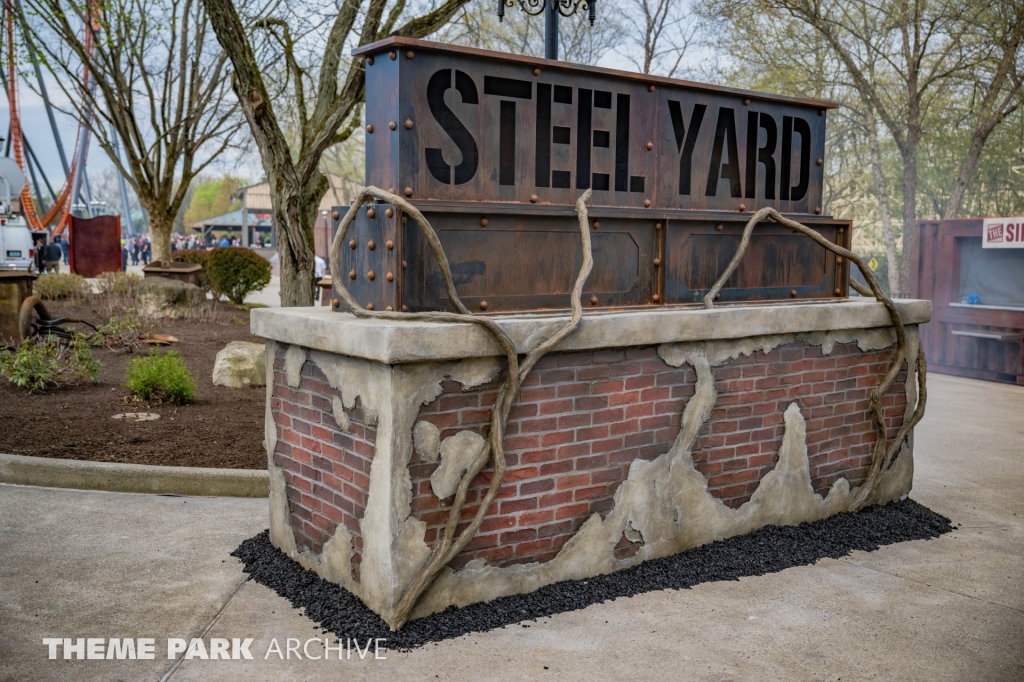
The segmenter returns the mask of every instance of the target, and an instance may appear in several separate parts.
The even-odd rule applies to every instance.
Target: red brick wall
[[[544,358],[527,380],[510,415],[504,443],[508,468],[499,495],[476,537],[451,565],[457,568],[478,557],[499,565],[550,560],[591,514],[611,511],[614,495],[634,459],[652,459],[668,451],[678,434],[683,407],[695,391],[695,371],[688,366],[673,368],[659,358],[654,347],[558,354]],[[748,500],[763,476],[773,468],[784,432],[783,412],[796,401],[806,419],[812,484],[821,495],[841,476],[856,486],[864,477],[874,439],[867,397],[888,367],[892,351],[861,353],[855,344],[836,344],[831,354],[823,357],[820,347],[792,344],[766,354],[758,353],[712,368],[719,397],[708,421],[703,425],[693,451],[696,468],[708,478],[709,492],[733,508]],[[329,399],[337,394],[314,364],[306,362],[298,390],[286,387],[281,354],[276,360],[272,406],[279,431],[275,462],[285,470],[291,519],[298,543],[317,553],[341,522],[355,535],[357,565],[362,545],[358,522],[364,513],[375,433],[358,408],[348,413],[353,426],[344,434],[335,423]],[[456,382],[444,382],[442,395],[421,409],[419,417],[438,426],[442,439],[467,428],[486,435],[498,381],[466,391]],[[447,519],[451,500],[437,501],[428,481],[437,464],[423,463],[415,452],[409,468],[413,487],[412,514],[427,522],[426,541],[433,546]],[[905,372],[901,372],[883,401],[890,438],[903,421]],[[491,475],[486,469],[471,486],[462,519],[473,516]],[[636,550],[624,538],[616,552],[623,557]]]
[[[478,557],[499,565],[550,560],[591,514],[612,509],[614,492],[626,478],[630,462],[637,458],[652,459],[668,451],[678,434],[683,408],[694,392],[696,377],[692,367],[671,368],[650,348],[561,354],[544,357],[527,381],[509,417],[505,446],[508,469],[498,497],[477,535],[451,565],[457,568]],[[693,451],[695,467],[708,478],[708,492],[733,508],[749,500],[762,477],[774,467],[784,432],[783,413],[792,401],[798,403],[807,422],[809,460],[813,487],[823,496],[840,476],[857,485],[866,473],[873,437],[867,395],[888,368],[892,351],[861,353],[855,344],[836,344],[831,354],[823,357],[820,347],[794,343],[766,354],[758,353],[712,368],[719,397],[709,419],[703,425]],[[464,392],[456,382],[445,382],[443,395],[421,410],[420,418],[435,423],[444,438],[467,428],[485,434],[498,382]],[[451,499],[439,503],[432,493],[429,478],[436,466],[414,460],[410,470],[414,488],[413,512],[428,524],[426,539],[432,546],[445,524]],[[902,422],[905,399],[902,373],[883,400],[891,437]],[[462,519],[473,517],[490,476],[486,469],[471,486]],[[619,546],[620,556],[635,551],[624,539]]]
[[[277,427],[278,439],[274,454],[274,463],[283,469],[289,506],[289,520],[298,545],[318,555],[339,524],[344,524],[352,534],[355,551],[352,561],[356,579],[361,558],[362,542],[359,523],[365,512],[368,494],[370,467],[376,443],[376,427],[367,423],[361,407],[346,411],[350,421],[349,431],[343,433],[334,419],[331,399],[340,394],[329,385],[327,378],[314,363],[307,361],[302,368],[299,388],[289,388],[284,371],[284,354],[282,350],[274,361],[274,381],[271,407]]]

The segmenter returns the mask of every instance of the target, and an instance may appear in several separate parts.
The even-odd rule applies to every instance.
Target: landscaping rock
[[[249,386],[262,386],[266,384],[265,349],[264,344],[246,342],[242,341],[233,341],[217,354],[213,371],[213,385],[241,388]]]
[[[207,303],[205,292],[197,286],[176,280],[159,277],[148,277],[139,282],[139,291],[140,313],[147,316],[158,317],[164,317],[176,319],[184,318],[201,310]]]

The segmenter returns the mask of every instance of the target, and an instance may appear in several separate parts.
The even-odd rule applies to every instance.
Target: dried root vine
[[[772,208],[763,208],[756,212],[746,224],[739,247],[726,269],[703,299],[705,308],[711,309],[716,296],[736,268],[746,252],[754,227],[766,218],[807,236],[825,248],[857,265],[870,287],[870,291],[851,280],[851,284],[861,295],[872,296],[885,306],[896,331],[897,349],[890,367],[882,381],[872,391],[870,397],[870,409],[876,437],[870,470],[862,485],[855,491],[851,501],[851,509],[857,510],[876,502],[882,477],[913,428],[923,417],[927,400],[926,379],[927,367],[923,349],[919,349],[917,356],[917,375],[918,401],[911,418],[905,420],[894,438],[890,443],[880,401],[896,377],[907,355],[907,341],[905,327],[894,303],[882,290],[872,272],[856,254],[827,240],[817,232],[795,221],[785,218]]]
[[[339,252],[345,236],[362,205],[374,199],[394,205],[413,219],[421,229],[437,261],[443,282],[455,312],[431,312],[407,313],[368,310],[359,305],[344,286],[340,278],[335,280],[335,292],[341,297],[351,313],[358,318],[466,323],[476,324],[484,328],[500,345],[506,357],[507,371],[500,386],[491,415],[490,431],[485,446],[487,450],[463,476],[457,489],[444,531],[430,557],[405,588],[396,606],[393,618],[393,628],[397,630],[405,623],[419,599],[446,565],[460,553],[477,532],[503,482],[506,465],[503,449],[504,431],[510,409],[523,381],[539,360],[578,327],[582,314],[581,296],[583,287],[593,267],[593,261],[586,203],[591,194],[589,188],[576,202],[584,259],[571,295],[572,313],[569,320],[554,334],[527,354],[521,363],[514,344],[505,331],[491,319],[472,315],[461,301],[455,289],[449,264],[437,235],[420,211],[402,197],[371,186],[363,189],[342,220],[332,243],[329,257],[331,273],[339,273]],[[493,468],[493,473],[487,490],[474,517],[460,533],[456,533],[470,484],[489,462]]]

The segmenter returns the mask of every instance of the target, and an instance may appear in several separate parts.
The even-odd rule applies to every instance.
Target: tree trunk
[[[903,223],[903,247],[900,283],[900,291],[902,295],[911,297],[916,296],[917,286],[919,247],[919,232],[916,219],[917,150],[916,139],[912,152],[903,154],[903,207],[902,211]]]
[[[152,206],[144,204],[149,216],[150,238],[153,261],[171,261],[171,236],[173,228],[174,217],[166,214],[164,210],[165,206],[155,202]]]
[[[301,187],[280,179],[271,180],[271,194],[277,231],[277,248],[280,264],[281,307],[314,306],[315,267],[313,227],[316,219],[321,197],[325,194],[327,179],[317,171],[313,181]],[[301,235],[300,243],[296,243],[292,235]]]
[[[888,188],[886,179],[883,172],[877,129],[874,112],[869,103],[865,102],[865,115],[868,131],[871,162],[875,190],[878,201],[886,249],[889,291],[891,297],[900,297],[899,257],[897,253],[894,233],[888,203]]]

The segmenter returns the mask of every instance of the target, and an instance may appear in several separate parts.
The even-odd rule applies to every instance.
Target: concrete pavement
[[[464,636],[406,653],[386,652],[386,660],[359,659],[353,648],[350,660],[281,660],[268,650],[275,638],[284,653],[288,637],[304,641],[321,635],[318,628],[266,588],[244,580],[237,561],[226,555],[243,539],[268,526],[266,501],[213,498],[181,498],[0,486],[0,680],[248,680],[633,680],[1024,680],[1024,388],[932,375],[928,413],[918,430],[914,499],[953,519],[961,528],[936,540],[911,542],[740,581],[704,584],[686,591],[650,593],[495,631]],[[157,657],[154,661],[48,660],[42,637],[155,637]],[[252,638],[253,661],[166,660],[166,638]]]

